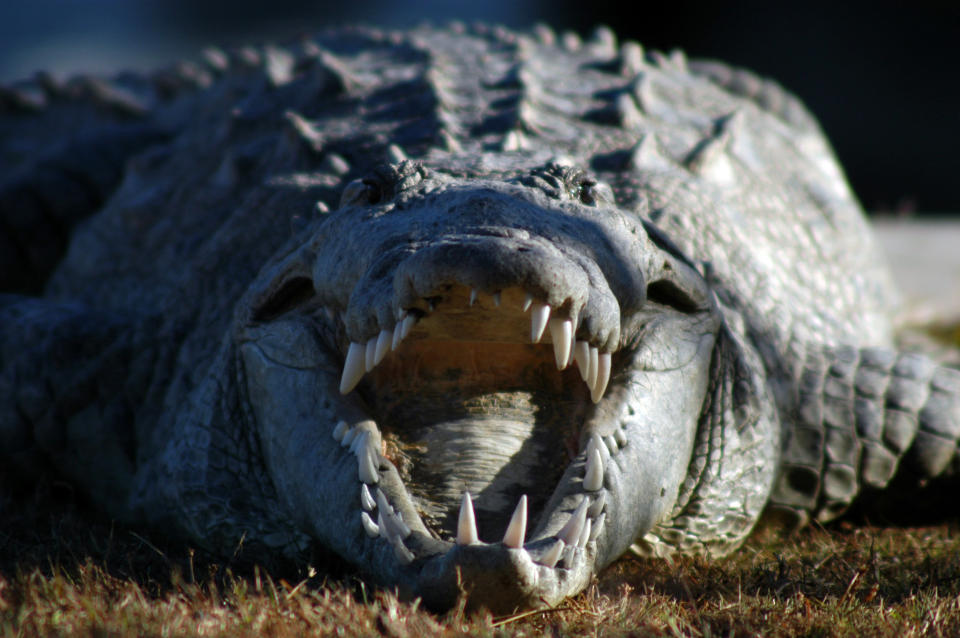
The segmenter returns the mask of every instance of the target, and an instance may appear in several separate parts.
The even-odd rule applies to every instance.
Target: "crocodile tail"
[[[160,369],[157,353],[163,351],[142,346],[153,325],[138,333],[120,316],[82,306],[13,295],[0,295],[0,408],[0,485],[30,485],[43,475],[66,477],[115,514],[117,505],[123,503],[135,469],[138,440],[133,410],[145,400],[155,370]],[[130,370],[135,359],[137,370]]]
[[[884,489],[896,475],[916,478],[917,482],[944,476],[958,460],[958,441],[960,437],[960,370],[944,367],[924,355],[887,348],[840,348],[818,349],[808,354],[793,390],[791,428],[786,437],[780,473],[772,495],[770,509],[779,518],[785,515],[801,525],[812,517],[822,522],[840,515],[863,489]]]

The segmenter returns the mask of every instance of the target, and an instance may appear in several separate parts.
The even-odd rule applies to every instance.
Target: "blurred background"
[[[686,50],[689,56],[719,58],[775,78],[799,95],[820,119],[866,209],[876,212],[960,213],[960,2],[826,2],[780,3],[776,2],[700,3],[678,0],[627,3],[598,0],[416,0],[353,0],[335,3],[288,0],[0,0],[0,81],[11,81],[45,68],[64,75],[84,71],[108,73],[123,69],[147,69],[195,55],[203,46],[282,40],[329,25],[350,21],[402,27],[428,20],[439,24],[452,19],[491,21],[522,29],[540,21],[587,35],[597,23],[611,26],[621,39],[636,39],[648,48]]]

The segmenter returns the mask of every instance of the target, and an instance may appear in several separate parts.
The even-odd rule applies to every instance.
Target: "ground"
[[[831,636],[835,635],[960,636],[960,525],[956,522],[920,527],[880,527],[854,519],[785,535],[768,531],[758,533],[730,559],[715,561],[687,557],[670,562],[627,556],[605,571],[587,591],[554,609],[502,617],[456,609],[440,617],[364,585],[351,575],[319,573],[309,566],[275,565],[264,567],[244,563],[242,546],[231,561],[218,561],[188,547],[163,542],[161,537],[126,528],[91,514],[68,487],[53,483],[37,487],[26,506],[18,506],[0,529],[0,636],[60,635],[121,636],[166,635],[297,636],[308,634],[419,636],[424,635],[692,635]]]

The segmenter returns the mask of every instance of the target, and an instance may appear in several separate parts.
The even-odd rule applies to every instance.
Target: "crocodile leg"
[[[960,371],[940,366],[926,356],[883,348],[818,349],[808,354],[793,393],[795,424],[785,447],[781,474],[771,498],[771,512],[802,524],[809,516],[824,522],[842,513],[863,488],[884,488],[899,471],[923,479],[941,477],[957,456],[960,433]]]

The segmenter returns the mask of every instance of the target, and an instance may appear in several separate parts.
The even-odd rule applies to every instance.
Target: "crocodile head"
[[[236,334],[246,404],[279,498],[302,530],[377,579],[440,607],[452,604],[461,591],[495,611],[553,603],[582,589],[593,575],[669,514],[688,472],[721,319],[706,282],[675,248],[639,217],[617,208],[608,189],[567,164],[552,163],[518,177],[496,181],[432,173],[406,162],[385,167],[346,188],[340,208],[301,235],[305,239],[263,272]]]

